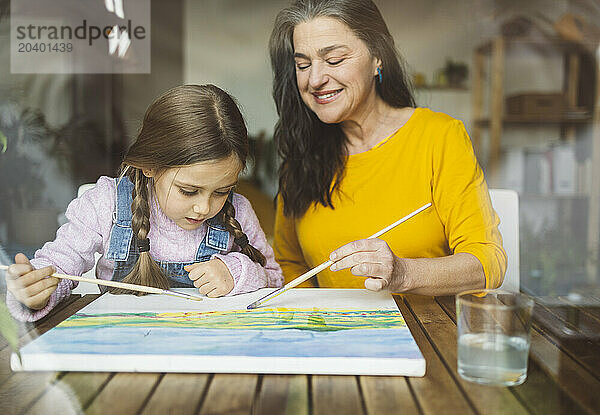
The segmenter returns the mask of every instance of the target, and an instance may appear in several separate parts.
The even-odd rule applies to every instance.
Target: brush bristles
[[[153,287],[161,289],[169,289],[170,285],[169,281],[158,264],[153,260],[148,252],[143,252],[140,256],[131,272],[124,278],[122,282]],[[124,294],[132,294],[140,296],[147,295],[147,293],[129,290],[121,288],[111,287],[109,290],[110,293],[119,295]]]

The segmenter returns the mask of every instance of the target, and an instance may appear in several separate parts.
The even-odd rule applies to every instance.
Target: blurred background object
[[[598,61],[600,6],[596,0],[531,0],[466,1],[428,0],[401,3],[394,0],[376,0],[402,55],[406,58],[412,73],[418,105],[448,114],[464,122],[491,187],[516,189],[520,197],[521,288],[535,295],[554,296],[584,291],[600,298],[599,242],[600,236],[600,123]],[[272,237],[274,217],[273,199],[277,191],[279,158],[271,136],[277,117],[271,94],[272,73],[266,48],[275,15],[289,0],[178,0],[168,1],[150,0],[151,72],[146,74],[86,74],[10,73],[10,1],[0,0],[0,245],[8,257],[20,251],[30,255],[54,235],[64,211],[81,184],[93,182],[101,175],[115,176],[122,155],[136,133],[148,104],[164,90],[182,83],[214,83],[236,96],[247,122],[253,157],[237,190],[251,200],[268,237]],[[437,30],[423,31],[423,22]],[[136,53],[133,42],[126,53]]]

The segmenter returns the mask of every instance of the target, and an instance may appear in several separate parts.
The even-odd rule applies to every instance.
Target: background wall
[[[276,120],[276,113],[271,96],[271,71],[267,46],[274,19],[279,10],[291,2],[284,0],[263,0],[259,1],[231,0],[214,1],[184,0],[184,81],[188,83],[201,83],[212,82],[227,88],[242,103],[250,131],[253,135],[264,129],[271,136]],[[496,1],[466,0],[424,0],[416,1],[376,0],[396,43],[397,48],[405,58],[411,73],[420,72],[424,74],[428,83],[432,83],[437,72],[445,65],[446,59],[465,62],[471,67],[473,49],[499,31],[499,22],[513,15],[522,14],[555,19],[568,9],[568,0]],[[544,70],[540,72],[538,63],[530,59],[530,51],[524,50],[513,62],[506,76],[517,81],[510,86],[515,89],[543,89],[562,80],[562,67],[559,56],[552,57],[552,52],[547,53],[553,61],[543,60]],[[466,126],[471,127],[470,92],[417,90],[418,104],[447,113],[464,121]]]
[[[290,0],[152,0],[152,53],[150,74],[112,75],[10,75],[8,20],[0,18],[0,129],[19,110],[26,108],[42,112],[50,129],[74,128],[67,137],[88,151],[76,155],[83,165],[96,163],[92,179],[86,176],[87,183],[100,175],[114,175],[123,151],[135,135],[147,106],[164,90],[181,83],[213,83],[226,89],[240,101],[251,136],[263,133],[269,142],[277,117],[271,94],[271,71],[267,47],[274,19],[279,10],[289,4]],[[375,0],[383,15],[411,74],[422,73],[427,84],[434,84],[447,59],[468,64],[470,73],[464,88],[416,88],[417,105],[443,112],[462,120],[469,131],[473,130],[471,93],[474,49],[501,32],[501,24],[511,17],[525,16],[533,20],[541,32],[553,32],[552,23],[566,12],[578,13],[593,21],[600,22],[600,3],[596,0],[384,0]],[[586,253],[579,246],[593,230],[587,231],[590,191],[586,190],[577,195],[521,194],[522,272],[542,275],[548,290],[563,290],[551,285],[562,279],[570,285],[572,271]],[[504,79],[505,95],[522,92],[548,92],[562,90],[564,73],[563,56],[553,47],[521,45],[507,49]],[[40,179],[36,186],[24,184],[23,176],[16,174],[8,180],[38,198],[38,203],[59,211],[65,210],[83,176],[66,172],[58,154],[49,155],[41,140],[25,149],[33,163],[30,170]],[[502,154],[525,150],[546,157],[553,145],[561,142],[560,126],[537,125],[533,128],[511,125],[503,129]],[[27,211],[23,208],[6,210],[0,187],[0,242],[15,242],[8,228],[15,223],[12,211]],[[275,165],[262,166],[259,177],[266,200],[277,191]],[[576,138],[579,162],[589,161],[591,133],[582,126]],[[479,161],[485,169],[489,136],[485,127]],[[87,147],[98,139],[104,143],[103,162]],[[28,245],[31,251],[53,236],[44,236],[34,227],[40,240]],[[77,121],[91,119],[96,129],[77,129]],[[47,227],[51,234],[57,225],[52,212]],[[5,9],[6,0],[0,0],[0,16]],[[597,179],[587,172],[589,186]],[[9,251],[26,249],[17,243]],[[509,165],[503,165],[504,171],[512,171]],[[574,254],[555,255],[569,250]],[[5,162],[0,156],[0,171]],[[493,183],[500,188],[507,183]]]

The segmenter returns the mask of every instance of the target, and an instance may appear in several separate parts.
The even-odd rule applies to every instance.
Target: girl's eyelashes
[[[195,195],[198,194],[198,190],[194,190],[192,191],[186,190],[180,187],[178,187],[179,191],[182,195],[190,197]],[[230,191],[234,189],[232,188],[225,191],[215,191],[214,194],[220,197],[229,195]]]
[[[180,187],[178,188],[180,193],[186,196],[193,196],[197,194],[198,192],[197,190],[191,191],[184,190],[184,189]]]

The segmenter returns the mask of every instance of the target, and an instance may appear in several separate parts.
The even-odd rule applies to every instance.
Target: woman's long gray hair
[[[372,56],[381,60],[383,73],[382,82],[375,82],[376,93],[385,102],[394,107],[414,107],[415,103],[403,62],[395,47],[394,41],[376,5],[371,0],[298,0],[278,14],[270,39],[269,46],[272,67],[274,75],[273,86],[273,95],[279,116],[274,135],[282,161],[279,173],[279,192],[284,202],[284,214],[296,217],[301,216],[313,202],[333,208],[332,195],[341,182],[345,166],[346,154],[346,138],[338,124],[324,124],[304,103],[297,88],[294,56],[293,35],[296,25],[320,17],[328,17],[336,19],[348,26],[357,37],[365,42]]]

